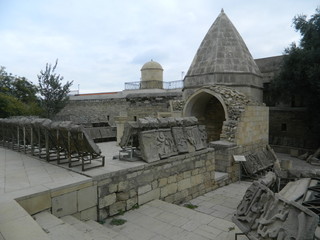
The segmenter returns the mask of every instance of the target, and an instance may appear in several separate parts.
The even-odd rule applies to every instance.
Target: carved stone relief
[[[203,142],[202,141],[202,137],[204,136],[201,136],[199,131],[198,126],[192,126],[184,128],[186,131],[185,132],[187,136],[186,137],[188,141],[189,147],[189,149],[192,149],[193,146],[196,150],[200,150],[204,148]]]
[[[157,139],[157,135],[156,130],[149,130],[151,131],[146,131],[140,132],[139,137],[139,142],[140,146],[141,154],[142,159],[147,162],[152,162],[160,160],[160,158],[158,150]]]
[[[179,153],[184,153],[189,152],[187,140],[185,136],[183,127],[173,127],[172,129],[172,133],[177,149]]]
[[[258,240],[280,239],[301,240],[313,239],[313,237],[318,221],[318,216],[310,210],[295,202],[288,201],[277,194],[274,194],[269,188],[258,182],[254,182],[248,189],[237,209],[237,211],[233,218],[233,220],[240,229],[247,235],[249,239]]]
[[[178,154],[176,146],[170,129],[161,129],[156,131],[157,135],[156,140],[157,148],[158,146],[159,155],[161,159],[169,157]]]

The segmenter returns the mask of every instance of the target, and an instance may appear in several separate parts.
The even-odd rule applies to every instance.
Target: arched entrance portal
[[[226,111],[226,107],[223,103],[223,101],[221,97],[215,93],[214,93],[209,90],[200,90],[191,96],[187,101],[184,108],[184,116],[194,116],[198,118],[200,124],[205,125],[206,127],[208,137],[208,141],[215,141],[220,140],[220,135],[222,131],[223,122],[227,119]]]

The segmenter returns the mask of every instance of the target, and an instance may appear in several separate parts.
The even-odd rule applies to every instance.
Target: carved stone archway
[[[194,116],[198,118],[200,124],[202,124],[206,126],[208,137],[208,141],[227,140],[231,142],[235,142],[235,135],[240,116],[246,106],[250,101],[245,95],[233,89],[222,86],[206,86],[199,89],[190,96],[186,101],[183,111],[183,116]]]
[[[215,141],[220,140],[220,136],[222,132],[223,122],[228,118],[226,105],[224,103],[222,98],[217,94],[209,89],[202,89],[191,96],[187,101],[185,105],[184,112],[184,116],[194,116],[198,118],[200,124],[205,125],[207,131],[208,137],[208,141]]]

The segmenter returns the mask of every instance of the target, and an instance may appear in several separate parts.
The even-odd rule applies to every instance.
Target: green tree
[[[39,100],[37,96],[38,91],[36,86],[30,82],[24,77],[19,77],[9,74],[5,71],[5,67],[0,66],[0,117],[7,117],[21,115],[38,115],[42,114],[42,110],[39,104]]]
[[[45,112],[46,117],[51,118],[63,108],[66,104],[68,100],[68,94],[70,91],[70,87],[74,81],[68,82],[63,85],[62,83],[63,77],[55,73],[56,68],[58,63],[57,59],[53,68],[52,65],[47,63],[44,71],[41,70],[38,76],[39,87],[39,91],[41,96],[41,105]]]
[[[271,88],[278,101],[289,102],[294,106],[294,100],[299,98],[302,103],[302,106],[306,107],[310,125],[313,131],[320,133],[320,113],[319,109],[320,103],[320,8],[317,8],[315,14],[308,19],[306,15],[297,15],[293,20],[293,24],[296,30],[300,32],[301,38],[299,45],[292,43],[289,47],[285,49],[283,63],[279,74],[272,83]]]

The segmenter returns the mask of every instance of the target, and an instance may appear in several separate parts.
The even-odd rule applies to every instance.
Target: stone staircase
[[[109,240],[114,239],[115,236],[119,234],[111,229],[109,229],[96,222],[92,220],[85,221],[81,221],[74,217],[69,215],[61,218],[57,218],[57,217],[48,212],[42,212],[32,216],[35,220],[42,228],[48,235],[50,239],[55,240],[59,239],[60,240]]]

